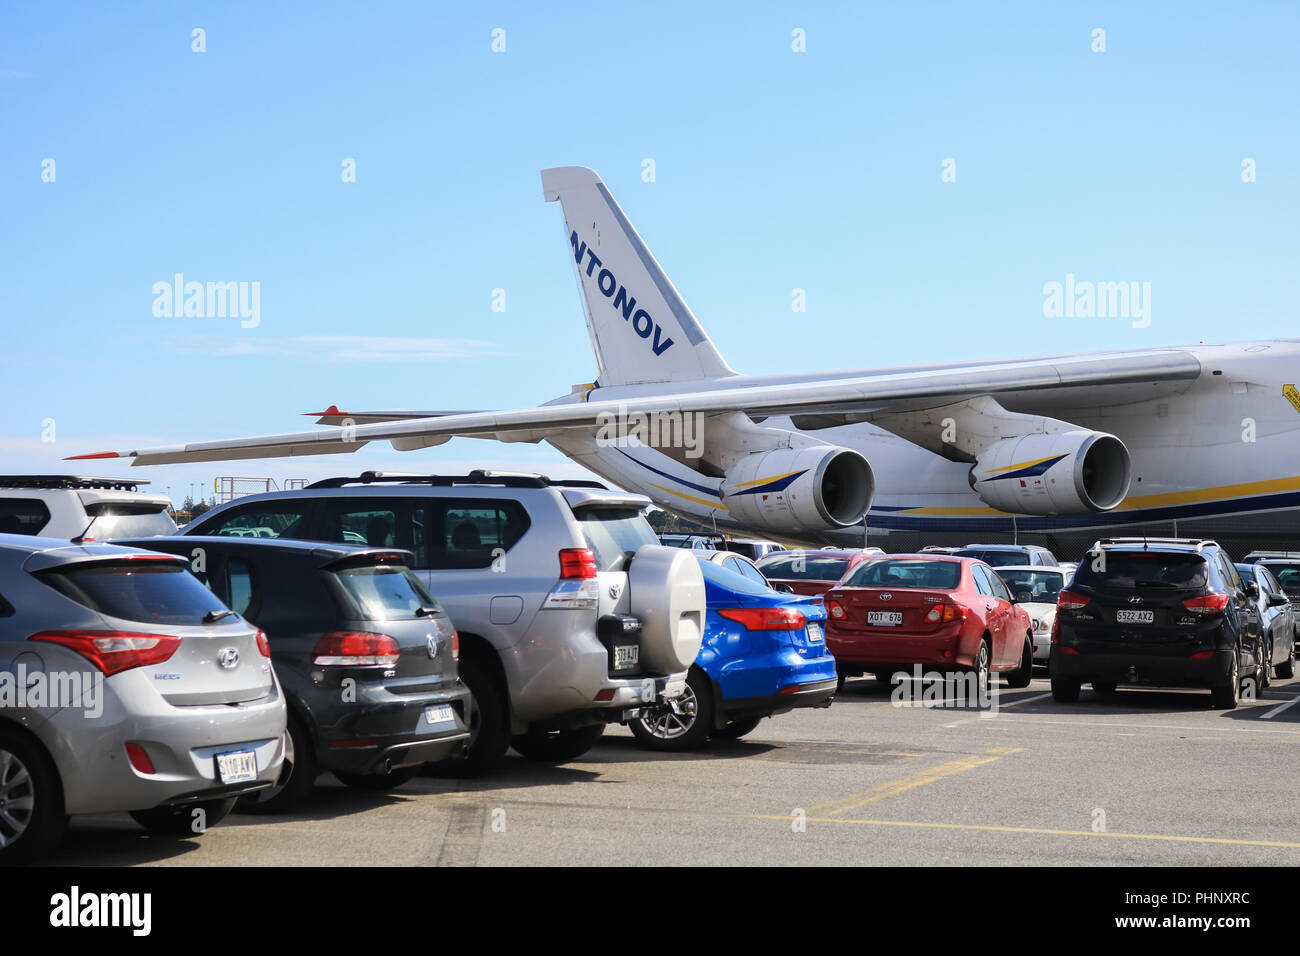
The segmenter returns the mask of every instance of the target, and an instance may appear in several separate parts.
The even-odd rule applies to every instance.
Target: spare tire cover
[[[706,598],[704,579],[696,557],[690,551],[657,545],[644,545],[635,554],[628,569],[630,612],[642,621],[640,640],[640,661],[643,669],[665,673],[681,672],[689,668],[700,651],[705,626]]]

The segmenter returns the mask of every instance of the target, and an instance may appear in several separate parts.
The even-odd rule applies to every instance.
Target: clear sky
[[[1296,3],[1172,4],[760,4],[640,3],[636,5],[219,3],[113,4],[9,1],[0,12],[0,390],[0,471],[70,471],[65,454],[293,430],[316,408],[471,409],[536,405],[595,375],[558,205],[543,203],[538,170],[560,164],[596,168],[734,369],[751,373],[850,368],[1296,335],[1300,147]],[[481,465],[580,473],[549,447],[462,440],[412,454],[373,444],[354,456],[143,469],[110,463],[74,463],[80,471],[148,477],[178,498],[217,475],[316,477],[364,469],[458,470]],[[1150,321],[1044,316],[1044,285],[1078,279],[1150,283]],[[155,316],[155,283],[185,280],[260,283],[259,324],[243,329],[238,318]],[[792,312],[792,289],[805,289],[807,312]],[[505,289],[505,312],[492,311],[493,289]],[[355,160],[355,182],[342,181],[344,160]],[[793,51],[793,30],[804,30],[806,52]],[[200,27],[207,51],[191,50]]]

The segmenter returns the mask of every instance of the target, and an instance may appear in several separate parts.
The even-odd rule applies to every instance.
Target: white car
[[[1017,601],[1030,615],[1033,635],[1033,658],[1036,663],[1046,664],[1050,656],[1050,637],[1056,614],[1058,595],[1073,576],[1074,569],[1057,566],[1048,567],[1019,565],[994,567]]]
[[[0,475],[0,533],[6,533],[85,541],[146,537],[175,534],[176,526],[169,513],[171,502],[166,495],[141,493],[135,489],[149,482],[140,480],[59,475]]]

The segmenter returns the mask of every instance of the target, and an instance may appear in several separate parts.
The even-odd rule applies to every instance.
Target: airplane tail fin
[[[560,201],[584,303],[590,335],[600,373],[599,385],[615,385],[697,380],[735,375],[596,173],[587,167],[560,167],[541,171],[544,195],[547,202]]]

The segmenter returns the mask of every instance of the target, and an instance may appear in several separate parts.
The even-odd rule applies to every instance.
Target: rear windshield
[[[843,586],[869,587],[947,589],[956,589],[960,580],[961,564],[957,561],[933,559],[879,559],[866,562],[860,566],[843,582]]]
[[[954,556],[981,560],[991,565],[1026,566],[1031,564],[1029,555],[1023,551],[986,549],[963,549],[955,552]]]
[[[1056,603],[1058,596],[1064,585],[1064,577],[1062,573],[1033,570],[1013,570],[1001,569],[996,571],[1018,601],[1033,603]]]
[[[638,509],[626,508],[587,508],[579,511],[576,516],[582,528],[588,547],[593,553],[598,569],[604,571],[621,570],[625,563],[625,556],[648,544],[656,545],[661,544],[651,526]],[[669,546],[674,546],[670,540]]]
[[[777,556],[767,556],[758,563],[759,568],[768,579],[838,581],[843,575],[849,564],[849,559],[841,557],[817,557],[796,553]]]
[[[100,540],[175,535],[177,526],[165,510],[159,510],[151,513],[135,514],[102,514],[94,518],[86,534],[90,538]]]
[[[79,604],[107,616],[144,624],[175,625],[198,625],[211,612],[226,610],[226,606],[203,584],[189,572],[185,562],[122,561],[78,564],[46,570],[38,575],[43,582]]]
[[[440,610],[440,606],[412,571],[402,566],[376,565],[342,569],[334,572],[349,597],[355,604],[361,620],[377,621],[408,620],[416,618],[420,610]]]
[[[1289,595],[1294,594],[1300,595],[1300,561],[1284,562],[1265,561],[1260,563],[1272,573],[1277,580],[1283,592]]]
[[[1100,555],[1088,556],[1079,565],[1072,583],[1079,587],[1133,589],[1139,588],[1200,589],[1206,586],[1208,579],[1208,565],[1204,558],[1195,554],[1152,553],[1129,553],[1106,551]]]

